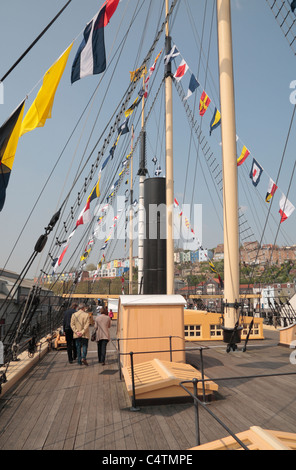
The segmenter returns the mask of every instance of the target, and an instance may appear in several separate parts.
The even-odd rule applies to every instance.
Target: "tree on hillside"
[[[95,271],[97,269],[95,265],[92,263],[91,263],[87,265],[85,269],[87,271]]]

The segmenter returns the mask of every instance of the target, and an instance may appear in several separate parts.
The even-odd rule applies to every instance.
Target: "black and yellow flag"
[[[2,210],[5,202],[6,195],[6,191],[14,161],[20,134],[21,125],[23,117],[25,101],[23,101],[5,123],[0,127],[0,211]]]

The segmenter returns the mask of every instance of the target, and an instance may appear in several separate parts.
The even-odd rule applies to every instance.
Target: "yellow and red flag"
[[[208,108],[211,102],[211,100],[204,90],[201,96],[199,108],[200,112],[200,116],[204,116],[204,115]]]
[[[242,150],[242,152],[240,156],[237,160],[237,166],[238,166],[242,165],[247,158],[250,154],[249,150],[248,150],[245,145]]]

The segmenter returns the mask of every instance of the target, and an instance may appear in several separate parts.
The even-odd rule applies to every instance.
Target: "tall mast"
[[[144,113],[145,99],[143,95],[142,102],[142,121],[140,158],[140,162],[138,174],[139,178],[139,198],[138,221],[138,294],[143,294],[144,265],[144,248],[145,226],[144,198],[144,184],[146,177],[147,172],[146,165],[146,132],[144,128],[145,119]],[[145,88],[145,76],[143,76],[143,88]]]
[[[134,134],[134,126],[132,126],[131,148],[131,152],[130,175],[130,214],[129,219],[130,229],[129,260],[129,294],[131,295],[133,292],[133,156]]]
[[[234,85],[233,66],[232,36],[231,23],[231,11],[230,0],[217,0],[218,39],[219,53],[220,85],[221,117],[222,146],[223,164],[223,199],[224,221],[224,301],[225,308],[224,313],[224,341],[235,349],[235,344],[240,341],[240,336],[237,336],[237,330],[236,326],[238,319],[239,285],[239,245],[238,214],[238,197],[237,162],[235,111]]]
[[[168,64],[166,71],[165,85],[166,115],[166,205],[167,217],[166,217],[167,233],[167,295],[171,295],[174,294],[174,251],[173,228],[173,214],[174,192],[173,165],[173,115],[172,92],[172,85],[171,64]],[[171,51],[171,38],[169,34],[169,21],[166,22],[166,55]],[[166,4],[166,17],[169,12],[169,0],[165,0]]]

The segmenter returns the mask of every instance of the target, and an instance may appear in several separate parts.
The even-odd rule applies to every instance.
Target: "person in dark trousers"
[[[71,322],[71,318],[73,313],[76,312],[78,305],[77,303],[73,303],[69,309],[68,309],[64,312],[63,329],[64,330],[67,344],[67,351],[69,364],[76,360],[77,356],[76,348],[74,339],[73,338],[73,331],[70,326]]]
[[[108,311],[106,307],[104,307],[101,312],[102,313],[95,318],[95,323],[94,327],[96,332],[96,338],[98,350],[98,361],[104,365],[105,365],[106,350],[108,342],[110,341],[110,334],[111,320],[108,315]]]
[[[88,363],[86,359],[88,348],[88,344],[90,336],[89,327],[89,315],[86,311],[87,307],[83,303],[78,306],[78,311],[73,313],[71,320],[71,327],[73,331],[73,336],[75,340],[77,352],[77,361],[79,365],[84,365],[88,366]]]

